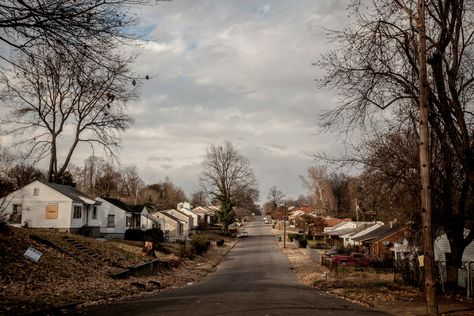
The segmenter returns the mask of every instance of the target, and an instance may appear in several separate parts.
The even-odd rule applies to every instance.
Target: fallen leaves
[[[148,261],[150,258],[144,257],[138,245],[100,241],[76,235],[67,235],[86,247],[90,252],[99,254],[98,258],[79,251],[63,240],[64,234],[52,231],[10,228],[7,232],[0,233],[0,314],[35,312],[53,307],[80,304],[94,304],[94,302],[103,302],[142,295],[169,288],[182,287],[189,283],[196,283],[215,268],[232,246],[232,241],[226,241],[226,247],[214,247],[204,256],[195,256],[193,260],[184,260],[173,254],[158,254],[158,259],[163,263],[159,275],[143,277],[133,277],[122,280],[114,280],[109,275],[127,267]],[[22,255],[31,244],[44,254],[38,262],[32,262]],[[57,246],[66,249],[64,253],[29,238],[30,234],[34,234],[52,242]]]

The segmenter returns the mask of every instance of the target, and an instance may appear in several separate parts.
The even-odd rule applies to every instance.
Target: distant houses
[[[142,205],[128,205],[120,200],[118,199],[106,197],[99,197],[95,199],[101,203],[100,220],[101,224],[100,229],[100,236],[108,238],[124,238],[125,231],[128,229],[140,229],[144,230],[161,227],[160,221],[150,216],[149,215],[146,207]]]

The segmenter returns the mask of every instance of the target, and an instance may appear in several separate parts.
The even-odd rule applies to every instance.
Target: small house
[[[100,202],[81,192],[74,187],[67,185],[55,184],[36,180],[2,198],[0,204],[8,217],[8,223],[13,226],[24,226],[32,228],[56,229],[57,230],[72,233],[82,233],[91,236],[98,236],[100,228]]]
[[[174,242],[178,240],[184,240],[186,236],[184,230],[185,222],[184,222],[170,214],[162,211],[154,213],[150,216],[164,223],[161,229],[163,230],[166,241]]]

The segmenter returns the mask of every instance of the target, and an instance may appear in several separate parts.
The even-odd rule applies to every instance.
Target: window
[[[126,227],[130,227],[131,221],[131,217],[127,216],[126,219]]]
[[[39,196],[39,188],[34,188],[33,196],[34,195],[35,196]]]
[[[80,219],[82,216],[82,207],[80,206],[74,206],[73,213],[73,219]]]
[[[95,220],[97,219],[97,206],[94,206],[92,210],[92,219]]]
[[[22,208],[22,204],[13,204],[13,207],[12,212],[10,216],[10,223],[17,224],[21,224]]]
[[[107,220],[107,227],[115,227],[115,215],[108,215]]]

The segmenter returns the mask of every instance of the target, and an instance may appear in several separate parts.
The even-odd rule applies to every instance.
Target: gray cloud
[[[198,180],[202,162],[209,146],[228,140],[249,160],[258,178],[262,203],[271,185],[276,185],[289,196],[295,197],[306,192],[299,178],[314,163],[308,153],[320,150],[339,152],[343,147],[334,135],[320,134],[318,127],[319,116],[323,110],[333,107],[337,100],[331,92],[319,90],[313,79],[321,75],[321,71],[311,66],[311,62],[333,45],[322,36],[323,28],[340,28],[349,21],[345,9],[347,1],[338,0],[324,1],[305,0],[299,1],[206,1],[179,1],[161,2],[156,6],[148,6],[139,13],[139,24],[136,31],[150,40],[137,49],[138,57],[133,67],[137,73],[150,75],[151,79],[144,82],[141,98],[129,105],[136,122],[123,136],[120,160],[122,165],[136,165],[140,174],[147,183],[154,183],[168,177],[188,193],[200,189]],[[73,163],[80,165],[90,153],[88,148],[81,147]]]
[[[332,45],[322,36],[323,28],[342,28],[341,21],[347,22],[346,1],[309,1],[221,1],[217,2],[197,1],[181,1],[165,2],[142,13],[143,25],[157,25],[149,34],[153,41],[143,45],[135,66],[138,72],[152,74],[152,79],[144,82],[142,99],[130,106],[137,122],[124,136],[122,160],[144,166],[157,160],[134,158],[126,153],[138,150],[146,157],[173,157],[173,167],[167,164],[160,166],[165,168],[148,168],[145,177],[148,182],[168,176],[188,193],[199,187],[198,178],[206,150],[211,145],[230,139],[241,153],[248,158],[257,175],[263,201],[269,188],[275,184],[289,196],[295,197],[306,192],[299,178],[314,163],[309,153],[319,150],[337,152],[343,148],[334,135],[320,134],[318,128],[319,116],[323,110],[333,107],[338,100],[328,92],[317,89],[314,78],[322,74],[310,64]]]

